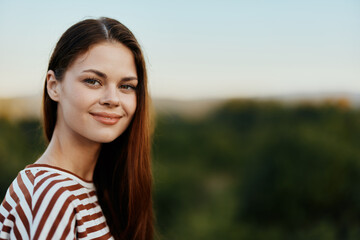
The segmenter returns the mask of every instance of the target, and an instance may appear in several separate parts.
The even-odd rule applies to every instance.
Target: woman
[[[153,238],[153,219],[151,193],[150,144],[147,80],[146,68],[143,55],[137,40],[127,28],[116,20],[108,18],[84,20],[70,27],[62,36],[58,42],[50,60],[46,77],[43,100],[43,120],[45,133],[49,143],[45,152],[35,163],[26,167],[12,183],[0,208],[0,239],[137,239],[148,240]]]

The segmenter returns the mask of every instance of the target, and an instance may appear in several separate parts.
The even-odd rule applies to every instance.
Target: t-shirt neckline
[[[35,163],[26,166],[25,169],[34,168],[43,168],[51,170],[52,169],[62,172],[68,175],[70,175],[74,178],[78,180],[79,180],[80,183],[84,183],[81,185],[84,185],[89,188],[93,188],[94,186],[94,185],[93,181],[90,181],[85,179],[70,171],[65,169],[47,164],[41,164]]]

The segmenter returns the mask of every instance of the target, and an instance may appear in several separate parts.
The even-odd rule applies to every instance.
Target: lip
[[[122,116],[118,114],[113,113],[99,112],[92,112],[90,113],[95,120],[103,124],[108,125],[113,125],[117,123],[120,119]]]

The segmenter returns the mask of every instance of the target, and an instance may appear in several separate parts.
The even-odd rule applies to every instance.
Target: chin
[[[112,133],[93,134],[89,135],[84,135],[84,137],[88,139],[90,141],[98,143],[109,143],[115,140],[120,135],[117,135],[112,132]]]
[[[111,133],[104,133],[97,136],[96,138],[98,141],[96,142],[103,143],[108,143],[112,142],[118,138],[118,137],[122,135],[124,131],[121,131],[116,134],[114,134],[114,131],[109,132]]]
[[[126,128],[124,129],[103,129],[99,131],[95,131],[84,133],[84,137],[85,137],[94,142],[101,143],[109,143],[113,141],[119,137],[126,129]]]
[[[103,143],[109,143],[115,140],[118,136],[113,136],[109,137],[102,137],[95,140],[96,142]]]

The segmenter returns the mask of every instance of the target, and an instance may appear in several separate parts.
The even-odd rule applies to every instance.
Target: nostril
[[[107,97],[109,98],[104,98],[100,99],[99,103],[102,105],[111,106],[119,106],[120,104],[120,102],[118,98],[111,98]]]

